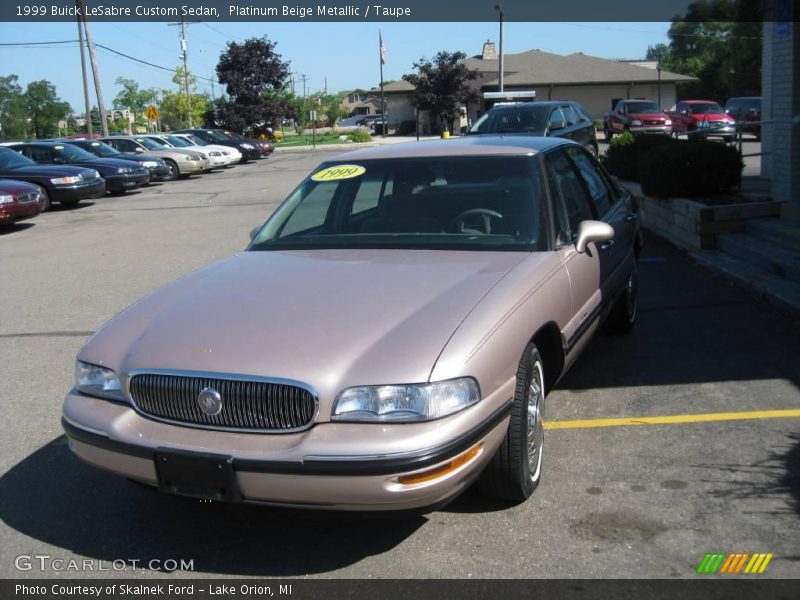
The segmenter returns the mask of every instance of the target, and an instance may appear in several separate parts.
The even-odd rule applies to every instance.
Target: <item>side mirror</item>
[[[262,226],[260,225],[258,226],[257,226],[251,230],[249,236],[251,241],[253,240],[260,230]]]
[[[578,234],[576,242],[576,250],[580,253],[585,253],[589,243],[596,243],[610,241],[614,236],[614,230],[612,226],[604,222],[591,220],[583,221],[579,224]]]

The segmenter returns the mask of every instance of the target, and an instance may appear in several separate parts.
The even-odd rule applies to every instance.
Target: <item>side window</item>
[[[567,149],[570,156],[579,170],[581,178],[585,184],[588,190],[597,215],[601,218],[609,211],[614,200],[612,193],[608,187],[603,177],[588,154],[580,148],[571,147]]]
[[[571,105],[577,114],[580,122],[591,122],[592,120],[588,114],[583,107],[577,104]]]
[[[548,129],[558,129],[564,127],[564,117],[560,109],[556,107],[551,113],[548,122]]]
[[[284,225],[280,233],[282,237],[311,229],[322,227],[325,223],[330,205],[336,191],[339,187],[336,182],[317,183],[296,208]]]
[[[589,201],[573,167],[562,150],[546,156],[546,164],[555,217],[557,247],[575,240],[580,222],[586,220],[592,220],[594,217],[590,208]]]
[[[566,122],[566,126],[569,127],[573,126],[579,121],[578,116],[571,106],[568,105],[560,107]]]

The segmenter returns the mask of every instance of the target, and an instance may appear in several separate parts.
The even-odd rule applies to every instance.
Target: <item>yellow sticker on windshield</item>
[[[338,165],[324,169],[311,176],[312,181],[319,182],[337,181],[340,180],[354,178],[362,175],[367,171],[364,167],[356,165]]]

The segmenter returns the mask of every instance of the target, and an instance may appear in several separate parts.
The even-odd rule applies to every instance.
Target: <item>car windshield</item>
[[[188,147],[192,145],[191,143],[180,137],[170,135],[165,137],[166,141],[173,145],[175,147]]]
[[[150,138],[142,138],[136,138],[135,141],[139,143],[147,149],[150,150],[164,150],[167,146],[165,142],[159,143]]]
[[[54,151],[66,161],[70,162],[93,161],[97,159],[97,156],[79,147],[69,144],[65,144],[63,145],[59,145],[53,146]]]
[[[648,114],[655,113],[660,113],[661,111],[659,108],[657,103],[653,102],[629,102],[626,104],[628,113],[644,113]]]
[[[121,153],[111,146],[103,142],[95,141],[90,142],[82,142],[78,144],[73,144],[73,145],[86,150],[96,155],[96,156],[105,157],[119,156]],[[87,148],[88,145],[91,148]]]
[[[36,163],[30,159],[14,151],[7,148],[0,148],[0,169],[12,169],[26,167],[36,165]]]
[[[212,140],[224,142],[229,142],[232,140],[221,133],[214,131],[207,131],[207,134]]]
[[[204,146],[209,145],[209,143],[196,136],[189,134],[184,134],[186,135],[176,136],[180,139],[186,140],[190,144],[198,146]]]
[[[245,139],[240,135],[229,131],[225,131],[221,133],[226,139],[236,141],[241,141]]]
[[[548,115],[548,107],[532,105],[525,106],[506,107],[490,110],[474,124],[468,133],[473,134],[496,133],[533,133],[545,131]]]
[[[698,103],[696,104],[691,104],[690,107],[692,114],[719,114],[724,112],[720,106],[716,103]]]
[[[470,156],[466,157],[367,160],[350,163],[327,163],[302,183],[276,211],[254,238],[249,250],[350,248],[497,250],[533,251],[546,249],[546,220],[542,215],[542,193],[538,162],[527,156]]]

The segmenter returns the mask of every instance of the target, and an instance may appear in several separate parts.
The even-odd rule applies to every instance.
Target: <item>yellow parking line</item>
[[[779,410],[693,414],[644,417],[631,417],[613,418],[553,421],[545,421],[544,428],[550,430],[613,427],[643,425],[656,425],[694,423],[722,421],[792,418],[800,417],[800,409],[781,409]]]

